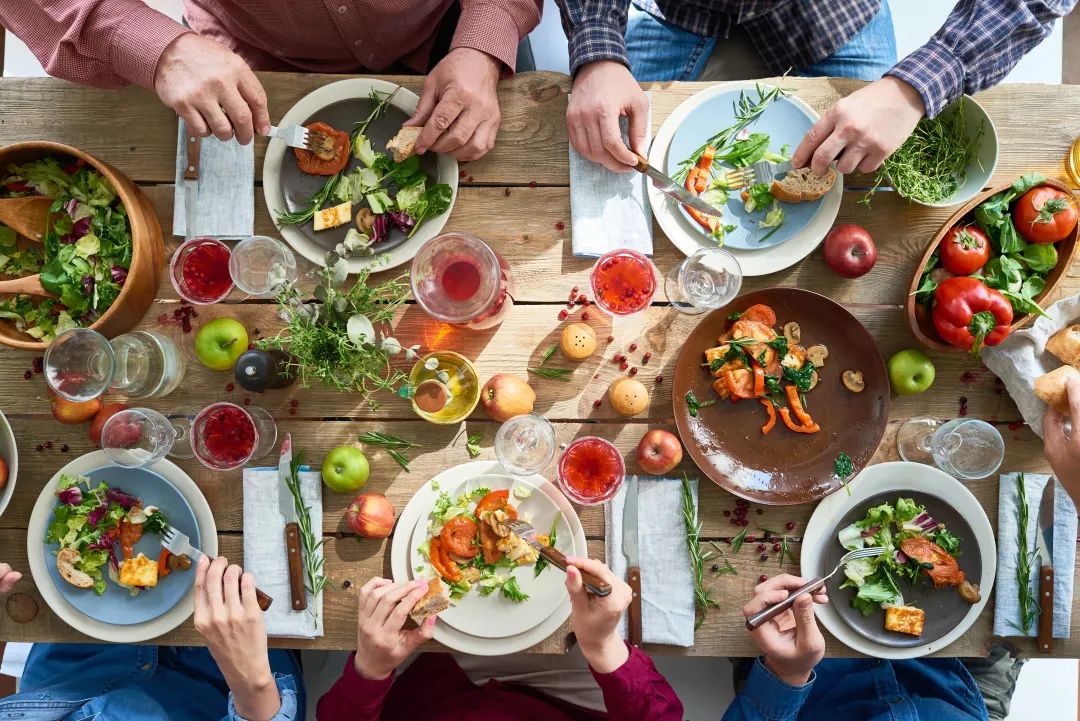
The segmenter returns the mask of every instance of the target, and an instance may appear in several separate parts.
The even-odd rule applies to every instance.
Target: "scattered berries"
[[[32,369],[35,374],[39,374],[43,372],[43,357],[38,357],[33,358],[32,363]]]
[[[60,447],[60,451],[66,454],[69,450],[69,446],[66,444],[62,444]]]
[[[714,563],[711,567],[711,571],[715,573],[719,571],[719,565]]]
[[[788,522],[785,526],[787,530],[791,531],[795,529],[797,524],[794,522]]]
[[[294,399],[293,398],[290,402],[290,406],[294,408],[298,405],[298,400]]]
[[[652,356],[651,352],[647,352],[643,355],[642,360],[642,365],[646,365],[651,358]]]
[[[602,401],[600,399],[596,399],[595,401],[594,399],[593,406],[594,408],[598,408],[602,405]]]
[[[781,545],[778,543],[774,543],[772,548],[773,552],[779,552],[781,549]]]
[[[632,377],[638,373],[638,369],[636,367],[629,369],[629,373]]]
[[[607,339],[607,342],[610,343],[614,341],[614,336],[610,335],[609,335]]]
[[[231,392],[234,390],[235,386],[233,383],[228,383],[225,388],[226,392]]]
[[[535,181],[530,181],[528,185],[529,187],[534,189],[538,187],[538,183]]]
[[[563,221],[557,221],[554,226],[557,231],[562,231],[565,229],[565,225]]]
[[[511,193],[511,189],[508,187],[504,189],[504,196],[508,197]]]
[[[765,551],[767,548],[766,544],[762,543],[763,544],[758,544],[758,550],[761,551]]]
[[[576,294],[579,292],[579,288],[578,286],[574,286],[571,291],[572,294]]]
[[[250,405],[251,401],[251,399],[249,398],[244,398],[243,401],[243,405],[247,406]]]
[[[51,449],[53,445],[51,441],[45,441],[42,446],[46,449]]]
[[[38,444],[35,449],[39,452],[43,451],[44,449],[42,444]]]
[[[568,314],[566,310],[561,310],[558,315],[558,319],[561,320],[565,320],[568,316]]]
[[[636,351],[638,347],[636,343],[631,343],[629,347],[629,351],[632,352]]]
[[[729,517],[731,514],[730,510],[725,510],[724,509],[723,514],[725,517]]]
[[[626,371],[628,367],[628,363],[626,361],[622,361],[621,363],[620,361],[620,370]]]
[[[291,415],[295,415],[296,413],[296,408],[294,407],[289,409],[289,414]]]
[[[759,579],[758,578],[759,583],[763,583],[769,579],[766,575],[762,574],[761,576],[760,574]]]
[[[658,384],[662,384],[664,379],[662,375],[657,375],[655,378],[655,383]]]
[[[755,536],[748,536],[744,539],[749,543],[753,543],[757,540]]]
[[[760,562],[761,561],[766,561],[770,558],[769,557],[767,553],[762,553],[759,557]]]
[[[587,311],[582,313],[581,318],[583,320],[588,320],[589,318],[589,314]]]
[[[23,376],[25,380],[29,380],[32,378],[33,374],[31,370],[26,370],[23,375]]]

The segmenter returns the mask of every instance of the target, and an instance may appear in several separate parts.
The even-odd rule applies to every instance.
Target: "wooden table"
[[[500,85],[503,122],[495,149],[482,160],[464,165],[459,195],[446,229],[469,231],[491,243],[510,262],[518,285],[517,304],[500,328],[482,332],[457,331],[435,339],[436,324],[413,305],[403,312],[395,334],[403,343],[457,349],[475,360],[482,378],[506,371],[522,376],[559,334],[558,314],[573,286],[586,287],[591,262],[571,255],[567,134],[564,120],[569,79],[553,73],[526,73]],[[0,83],[0,144],[47,139],[75,145],[113,164],[142,186],[153,202],[167,234],[171,226],[177,118],[151,94],[138,88],[105,93],[52,79],[3,79]],[[529,377],[538,394],[537,409],[554,421],[560,443],[584,432],[612,439],[629,457],[647,427],[673,427],[670,376],[682,340],[696,321],[657,304],[634,329],[619,329],[617,340],[576,371],[573,384]],[[857,203],[867,179],[851,178],[836,221],[864,224],[878,242],[879,259],[871,274],[855,281],[840,279],[825,266],[819,251],[789,270],[744,282],[747,290],[777,285],[797,286],[823,293],[850,307],[871,332],[884,356],[914,344],[901,309],[913,269],[928,240],[950,212],[908,205],[888,192],[874,197],[872,212]],[[385,493],[400,511],[421,484],[442,469],[468,460],[462,427],[435,427],[417,419],[403,400],[386,394],[374,413],[357,396],[295,387],[251,398],[276,416],[281,432],[292,432],[295,446],[315,460],[364,431],[378,430],[420,441],[407,474],[380,450],[370,451],[371,477],[366,489]],[[51,417],[43,378],[22,379],[35,354],[4,349],[0,354],[3,408],[18,438],[21,467],[12,503],[0,520],[0,558],[26,572],[25,529],[37,493],[61,464],[92,449],[84,427],[61,426]],[[1006,182],[1029,170],[1064,178],[1062,159],[1071,140],[1080,132],[1080,86],[1013,85],[989,90],[978,97],[998,127],[1001,155],[993,183]],[[895,429],[911,416],[955,417],[965,397],[969,415],[996,423],[1008,442],[1004,470],[1047,471],[1039,439],[1021,423],[1016,407],[991,374],[965,354],[930,353],[937,370],[937,383],[924,395],[893,398],[889,428],[874,461],[895,459]],[[327,585],[325,637],[313,641],[277,640],[276,645],[330,649],[355,647],[355,589],[374,574],[389,575],[388,542],[360,540],[346,533],[340,516],[350,498],[324,489]],[[656,648],[660,652],[712,655],[756,655],[756,649],[743,629],[740,609],[760,575],[779,571],[776,559],[763,564],[750,544],[733,558],[738,575],[705,575],[720,608],[711,610],[691,649]],[[0,638],[15,641],[86,641],[48,611],[27,574],[8,599],[0,620]],[[222,552],[232,560],[242,561],[241,472],[214,473],[191,461],[180,464],[200,485],[216,515]],[[609,359],[633,342],[654,355],[638,375],[653,391],[649,412],[626,422],[606,404],[593,408],[619,370]],[[178,392],[149,404],[160,409],[227,398],[240,402],[251,395],[225,389],[232,376],[194,365]],[[337,77],[263,73],[272,118],[280,118],[300,97]],[[699,500],[704,539],[720,539],[735,531],[722,512],[734,507],[734,497],[705,480]],[[220,315],[234,316],[264,335],[281,326],[271,302],[252,301],[201,308],[199,322]],[[854,80],[790,79],[784,82],[821,113],[860,84]],[[797,559],[801,532],[814,507],[753,508],[752,526],[782,530],[790,520],[798,525],[786,535]],[[655,127],[703,84],[674,83],[652,85]],[[983,654],[991,635],[992,603],[970,632],[943,652],[948,655]],[[587,508],[580,513],[593,557],[604,557],[603,512]],[[179,301],[167,279],[141,327],[154,328],[159,314],[173,311]],[[482,434],[483,458],[489,458],[496,427],[479,409],[467,423],[468,432]],[[654,258],[662,273],[683,258],[657,227]],[[996,525],[997,479],[968,483]],[[1080,614],[1075,613],[1072,639],[1055,644],[1055,655],[1080,656]],[[164,643],[201,644],[190,621],[159,640]],[[276,234],[259,189],[255,190],[257,233]],[[533,650],[558,653],[564,649],[568,624]],[[1080,279],[1071,268],[1060,294],[1080,293]],[[594,310],[589,319],[606,338],[611,322]],[[36,605],[32,619],[16,623],[11,612]],[[259,184],[265,140],[256,145],[256,179]],[[421,78],[388,78],[418,92]],[[851,654],[847,648],[830,638],[830,655]],[[35,450],[46,439],[53,442],[51,450]]]

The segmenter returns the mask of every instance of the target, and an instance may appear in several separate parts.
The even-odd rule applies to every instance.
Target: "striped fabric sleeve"
[[[1078,0],[960,0],[936,34],[925,44],[900,61],[886,73],[912,85],[923,96],[927,117],[934,117],[947,105],[965,93],[972,94],[996,84],[1017,64],[1022,57],[1050,34],[1055,19],[1068,15]]]
[[[625,39],[629,0],[556,0],[561,10],[562,23],[569,42],[570,71],[573,77],[583,65],[601,60],[614,60],[630,68]]]

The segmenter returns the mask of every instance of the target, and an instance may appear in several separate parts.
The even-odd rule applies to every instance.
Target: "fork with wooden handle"
[[[768,607],[746,619],[746,629],[753,631],[776,616],[790,609],[794,604],[798,597],[807,593],[812,593],[820,588],[848,562],[856,559],[880,556],[888,550],[884,547],[871,547],[852,551],[844,555],[829,574],[812,580],[790,593],[788,597],[781,601]]]

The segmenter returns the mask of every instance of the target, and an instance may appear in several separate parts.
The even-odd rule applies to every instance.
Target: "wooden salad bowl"
[[[164,246],[161,226],[150,201],[131,179],[107,163],[79,149],[63,144],[44,141],[30,141],[0,147],[0,170],[5,170],[11,164],[20,164],[51,155],[66,156],[82,160],[103,175],[115,188],[127,212],[132,236],[132,259],[126,280],[118,296],[105,313],[89,327],[111,338],[133,329],[142,319],[153,302],[159,287],[164,266]],[[0,319],[0,344],[19,349],[43,352],[48,344],[16,329],[12,321]]]
[[[913,334],[920,344],[932,350],[966,352],[941,340],[934,328],[928,306],[916,301],[915,293],[919,286],[924,269],[946,233],[972,213],[976,207],[993,196],[1010,188],[1012,184],[1007,183],[984,191],[974,197],[958,209],[936,232],[927,246],[913,275],[906,300],[907,320]],[[1080,223],[1069,236],[1055,244],[1058,252],[1058,263],[1046,278],[1046,287],[1034,300],[1044,307],[1044,301],[1052,297],[1064,277],[1076,252]],[[1042,183],[1072,195],[1077,202],[1080,198],[1074,191],[1058,179],[1048,178]],[[1015,330],[1032,320],[1035,314],[1015,315],[1010,330]]]

